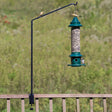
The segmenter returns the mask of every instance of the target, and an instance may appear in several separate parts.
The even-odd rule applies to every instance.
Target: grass
[[[45,17],[39,20],[34,22],[34,94],[41,93],[101,93],[111,93],[112,81],[112,76],[111,78],[112,70],[112,36],[111,31],[112,27],[111,22],[112,21],[111,4],[109,9],[108,4],[105,5],[105,0],[101,1],[102,0],[98,0],[92,1],[93,0],[88,0],[88,4],[79,1],[80,15],[83,15],[79,19],[83,25],[81,29],[81,54],[84,55],[86,67],[74,68],[68,67],[67,64],[70,64],[70,59],[69,57],[71,50],[70,28],[68,26],[73,17],[69,16],[73,9],[71,7],[71,12],[66,9],[57,13]],[[2,5],[6,4],[9,10],[7,10],[5,6],[0,13],[0,50],[1,51],[0,56],[0,78],[1,76],[0,85],[0,94],[30,94],[30,19],[36,14],[38,15],[41,9],[35,10],[37,9],[36,5],[33,7],[34,13],[28,12],[27,8],[30,4],[25,4],[26,10],[22,9],[20,3],[17,10],[15,7],[16,2],[10,0],[12,4],[3,0]],[[40,106],[42,112],[48,110],[48,99],[40,102],[41,108]],[[67,111],[73,111],[72,108],[75,105],[74,100],[70,99],[70,102],[68,99],[68,104]],[[89,110],[88,101],[82,99],[82,110]],[[54,106],[54,110],[61,111],[61,101],[57,101],[56,105]],[[98,103],[96,103],[95,108],[95,112],[99,112],[102,111],[102,106]],[[5,101],[0,102],[0,109],[5,111]],[[20,101],[15,101],[12,105],[13,110],[17,109],[17,102]],[[29,108],[28,101],[26,99],[26,109]],[[20,8],[23,11],[19,11]],[[46,12],[49,9],[45,9]],[[66,16],[65,12],[67,12],[67,16]],[[108,110],[111,109],[109,106]],[[53,9],[54,6],[50,8]],[[99,102],[99,100],[94,101]],[[19,2],[22,3],[22,0]],[[33,5],[35,2],[32,2]]]

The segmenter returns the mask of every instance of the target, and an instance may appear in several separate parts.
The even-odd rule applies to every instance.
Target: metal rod
[[[69,4],[62,7],[54,10],[42,15],[32,19],[31,22],[31,94],[29,96],[29,102],[31,105],[34,104],[34,100],[33,87],[33,21],[48,15],[55,12],[67,7],[71,6],[72,5],[76,6],[78,3],[77,1],[76,4],[74,3]]]
[[[75,3],[71,3],[60,8],[54,10],[42,15],[32,19],[31,21],[33,21],[42,17],[46,16],[50,14],[58,11],[64,8],[68,7],[72,5],[74,5],[74,6],[78,4],[78,3],[77,1],[75,5]]]
[[[31,21],[31,94],[33,94],[33,21]]]

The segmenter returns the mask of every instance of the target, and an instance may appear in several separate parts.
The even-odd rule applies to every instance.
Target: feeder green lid
[[[81,27],[82,25],[79,21],[77,17],[75,16],[69,26],[70,27]]]

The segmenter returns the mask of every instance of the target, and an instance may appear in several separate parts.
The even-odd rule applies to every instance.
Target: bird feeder
[[[79,21],[77,17],[78,16],[75,16],[69,26],[70,28],[71,26],[71,56],[70,54],[71,60],[71,64],[67,65],[69,66],[76,67],[85,66],[84,61],[85,60],[81,59],[82,56],[80,52],[80,27],[82,27],[82,25]]]

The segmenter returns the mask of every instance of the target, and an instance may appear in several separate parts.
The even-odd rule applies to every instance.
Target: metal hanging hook
[[[79,15],[78,2],[75,3],[78,5],[75,6],[74,13],[73,12],[72,16],[81,17],[83,16]]]

